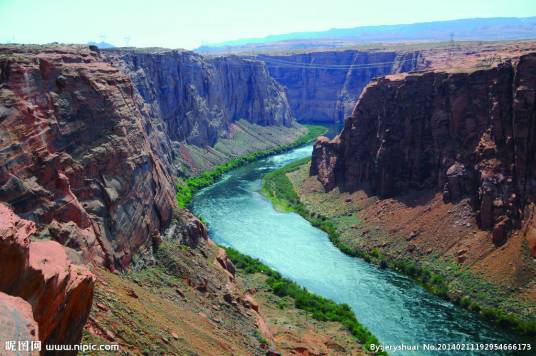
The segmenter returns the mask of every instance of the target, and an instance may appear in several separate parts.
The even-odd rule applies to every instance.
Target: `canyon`
[[[186,209],[177,207],[175,184],[249,153],[289,145],[304,136],[308,130],[297,122],[340,121],[351,113],[341,134],[335,140],[321,139],[315,144],[310,172],[320,180],[323,190],[354,193],[363,186],[383,199],[418,187],[439,193],[447,205],[469,200],[479,225],[497,246],[506,246],[511,232],[526,226],[526,236],[534,236],[532,220],[534,178],[532,173],[534,100],[533,96],[535,55],[523,55],[536,45],[532,42],[458,46],[449,53],[444,47],[375,49],[210,57],[183,50],[120,48],[102,50],[94,46],[68,45],[0,45],[0,233],[0,313],[17,310],[17,316],[5,333],[21,330],[30,339],[48,343],[115,342],[140,354],[153,352],[186,353],[267,354],[284,347],[291,352],[363,352],[361,344],[352,345],[352,334],[329,321],[309,320],[306,312],[292,306],[279,308],[289,300],[273,296],[261,281],[265,277],[238,271],[222,249],[211,242],[206,225]],[[474,64],[479,70],[459,71],[460,62]],[[491,55],[514,57],[497,65]],[[520,273],[519,282],[533,283],[528,273]],[[528,237],[528,247],[534,252],[535,237]],[[289,331],[276,324],[283,318]],[[355,98],[364,90],[354,109]]]
[[[211,164],[221,163],[237,155],[233,150],[244,153],[293,142],[306,131],[295,122],[281,87],[269,76],[263,63],[235,58],[208,60],[191,52],[169,51],[125,51],[104,53],[94,46],[64,45],[13,45],[0,47],[0,187],[2,242],[0,252],[5,258],[1,265],[2,277],[9,275],[13,280],[1,282],[3,311],[20,304],[21,316],[11,330],[26,328],[34,340],[58,344],[75,344],[79,342],[92,304],[96,278],[83,265],[100,275],[112,272],[119,273],[134,265],[155,264],[153,252],[166,237],[164,229],[174,226],[174,240],[192,249],[201,249],[199,241],[207,240],[206,229],[196,217],[177,207],[174,185],[176,176],[189,176],[197,171],[187,158],[189,149],[217,151],[220,141],[225,141],[227,152],[219,153]],[[251,145],[232,141],[240,135],[255,137]],[[193,267],[195,273],[206,273],[197,262]],[[282,134],[276,138],[268,127],[272,127]],[[254,319],[246,328],[257,329]],[[43,303],[54,299],[53,309]],[[207,287],[207,280],[202,280],[200,290]],[[56,262],[48,267],[48,258]],[[225,294],[217,290],[220,298]]]
[[[465,67],[469,65],[485,67],[490,63],[498,63],[501,59],[519,55],[535,49],[534,41],[520,41],[518,42],[458,42],[420,45],[416,44],[380,45],[381,44],[364,46],[353,49],[313,49],[309,50],[267,49],[253,56],[248,56],[246,52],[241,52],[230,47],[222,53],[235,53],[243,58],[254,59],[264,62],[270,74],[285,90],[292,112],[300,122],[316,122],[343,123],[344,119],[351,115],[356,100],[365,86],[374,78],[392,74],[460,67]]]
[[[534,71],[536,64],[536,54],[526,54],[516,60],[502,63],[492,69],[458,73],[431,72],[382,78],[372,82],[365,89],[340,135],[333,141],[319,140],[314,148],[311,175],[317,175],[327,191],[339,185],[342,190],[352,191],[368,183],[371,192],[382,198],[389,197],[414,189],[432,188],[443,192],[444,201],[457,201],[466,196],[470,197],[475,206],[479,226],[484,229],[491,229],[494,241],[498,246],[505,242],[508,231],[520,227],[525,207],[533,203],[535,180],[532,162],[535,146],[532,123],[536,110],[532,88],[536,86]]]
[[[399,261],[394,267],[404,269],[410,260],[422,269],[430,268],[441,275],[448,284],[442,293],[467,306],[471,304],[477,310],[498,308],[529,322],[533,319],[534,291],[536,287],[534,225],[533,217],[535,176],[533,171],[535,100],[534,94],[536,53],[527,53],[485,68],[471,66],[388,76],[371,81],[363,91],[339,135],[333,139],[321,138],[315,143],[309,170],[290,177],[301,199],[312,212],[326,214],[338,225],[339,242],[354,253],[373,254],[372,260]],[[339,215],[356,217],[351,226],[338,221]]]
[[[233,138],[232,130],[239,120],[250,120],[247,127],[254,131],[257,127],[278,126],[292,133],[267,142],[272,146],[290,142],[303,131],[295,124],[283,93],[260,62],[244,62],[235,67],[223,59],[212,64],[204,62],[201,56],[190,53],[169,52],[150,54],[121,53],[101,55],[97,48],[77,47],[14,47],[2,48],[1,68],[2,88],[1,136],[3,164],[0,177],[0,199],[11,205],[16,213],[39,224],[42,231],[65,245],[82,252],[82,257],[113,269],[128,266],[134,253],[143,246],[157,241],[160,231],[169,224],[175,204],[173,178],[188,173],[179,163],[184,159],[183,144],[211,149],[221,137]],[[225,91],[223,86],[231,88],[243,86],[243,90]]]
[[[282,87],[269,74],[263,62],[233,56],[212,58],[206,58],[193,52],[161,49],[137,50],[103,50],[103,57],[127,73],[142,99],[143,109],[151,119],[155,118],[164,135],[160,134],[160,141],[163,146],[159,152],[161,157],[165,157],[174,174],[179,176],[198,173],[216,164],[221,164],[235,156],[291,142],[303,133],[296,125]],[[268,134],[272,129],[279,132],[275,135]],[[229,140],[243,141],[235,145]]]

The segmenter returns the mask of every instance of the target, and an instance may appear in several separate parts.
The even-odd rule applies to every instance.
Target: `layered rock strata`
[[[170,220],[172,208],[175,204],[174,191],[169,170],[156,153],[167,150],[163,141],[159,141],[159,129],[148,115],[128,76],[102,59],[99,52],[80,46],[62,46],[40,47],[13,46],[0,48],[0,163],[0,201],[9,203],[17,214],[36,223],[40,232],[45,233],[65,245],[82,252],[84,258],[112,268],[126,266],[140,246],[150,242]]]
[[[209,60],[189,52],[169,51],[162,53],[124,52],[102,53],[96,47],[58,45],[40,46],[13,45],[0,47],[0,224],[0,293],[1,320],[10,319],[5,313],[15,315],[7,331],[16,341],[27,334],[46,343],[61,344],[78,343],[92,303],[94,278],[86,269],[72,264],[71,259],[112,270],[125,268],[132,263],[134,255],[152,255],[153,248],[161,243],[163,230],[172,225],[179,242],[194,248],[208,238],[206,227],[188,211],[177,211],[172,177],[180,173],[181,145],[198,146],[208,150],[221,138],[232,137],[240,119],[257,126],[278,126],[301,132],[294,122],[283,90],[269,75],[263,63],[234,57]],[[222,257],[226,271],[233,266]]]
[[[298,120],[305,122],[342,122],[346,116],[350,115],[356,100],[362,90],[374,77],[414,70],[425,65],[419,51],[367,51],[347,50],[345,51],[323,51],[282,55],[260,55],[255,58],[265,62],[270,73],[285,89],[293,113]]]
[[[320,140],[314,146],[311,174],[317,176],[327,191],[337,186],[348,191],[364,188],[381,197],[395,196],[411,189],[431,188],[443,192],[444,201],[456,201],[464,197],[471,197],[480,228],[491,230],[493,241],[499,245],[505,242],[509,231],[522,225],[525,207],[534,201],[536,190],[536,174],[534,162],[536,143],[535,118],[536,112],[536,53],[531,53],[487,69],[457,72],[428,72],[381,78],[372,82],[365,88],[339,136],[334,141]]]
[[[207,58],[189,51],[165,50],[139,51],[108,51],[111,60],[124,67],[130,76],[149,110],[161,118],[168,136],[172,141],[180,141],[199,146],[213,146],[220,137],[228,136],[231,123],[244,119],[251,123],[263,126],[291,126],[293,119],[283,88],[270,76],[263,62],[239,58],[235,56],[211,58]]]

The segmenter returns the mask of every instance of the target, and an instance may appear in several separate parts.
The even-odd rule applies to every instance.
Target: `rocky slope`
[[[528,228],[513,232],[504,245],[497,247],[490,237],[490,232],[478,228],[469,197],[456,202],[443,202],[442,193],[432,189],[410,190],[390,198],[381,198],[362,189],[342,193],[337,187],[327,193],[315,176],[309,176],[309,165],[305,165],[297,171],[287,174],[305,209],[311,214],[333,227],[333,241],[342,251],[362,258],[383,268],[388,267],[414,278],[431,291],[506,327],[510,327],[522,333],[536,335],[536,264],[528,247],[534,244],[534,224],[527,223]]]
[[[363,354],[362,347],[340,323],[315,321],[295,306],[292,300],[276,296],[266,285],[260,274],[246,275],[234,266],[223,250],[206,237],[206,231],[202,225],[191,224],[189,229],[184,229],[181,222],[189,216],[180,214],[163,236],[163,241],[155,251],[153,262],[145,261],[145,266],[136,264],[126,275],[119,276],[102,269],[96,270],[97,282],[95,293],[95,306],[91,312],[83,342],[96,344],[115,343],[132,354],[151,354],[249,355],[277,354],[276,350],[285,354],[317,354],[322,351],[335,355]]]
[[[170,170],[158,154],[167,148],[158,140],[162,134],[146,111],[128,76],[104,61],[98,52],[82,46],[10,46],[0,48],[0,188],[0,202],[8,204],[14,213],[2,204],[2,241],[0,269],[1,281],[0,291],[25,300],[30,304],[34,320],[38,324],[39,339],[46,344],[78,344],[92,303],[94,279],[85,268],[74,266],[70,260],[104,266],[112,270],[126,267],[141,249],[151,247],[159,241],[160,231],[169,224],[176,203]],[[4,299],[2,319],[8,319],[11,312],[23,312],[14,328],[28,325],[30,332],[33,327],[22,304]],[[69,257],[63,247],[59,243],[67,246]]]
[[[373,77],[389,74],[410,71],[416,69],[422,60],[418,51],[369,51],[347,50],[345,51],[327,51],[282,55],[260,55],[255,58],[265,62],[272,77],[285,87],[289,103],[295,116],[300,120],[306,122],[322,121],[326,122],[335,121],[342,122],[344,118],[350,114],[356,99],[363,88]]]
[[[220,137],[214,146],[201,146],[185,143],[179,144],[181,169],[185,176],[190,176],[210,169],[217,165],[223,164],[228,161],[237,157],[244,156],[252,152],[270,149],[279,146],[291,144],[307,133],[307,128],[296,123],[292,123],[290,127],[280,126],[259,126],[242,119],[230,124],[227,137]]]
[[[491,230],[494,243],[500,245],[505,242],[508,232],[521,226],[526,207],[534,201],[536,182],[533,158],[536,145],[533,121],[536,113],[534,90],[536,86],[536,53],[531,53],[488,69],[459,72],[429,72],[375,80],[364,90],[342,132],[334,141],[320,140],[315,144],[310,174],[317,175],[327,191],[337,186],[350,191],[363,187],[382,197],[394,196],[415,189],[431,188],[442,192],[444,201],[456,201],[469,196],[475,209],[478,226]]]

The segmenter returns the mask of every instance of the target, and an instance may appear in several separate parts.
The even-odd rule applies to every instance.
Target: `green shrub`
[[[380,251],[376,246],[375,248],[373,248],[370,254],[371,254],[371,256],[378,259],[379,257],[380,259],[382,255]]]
[[[311,314],[312,318],[322,321],[334,321],[342,323],[364,346],[366,350],[370,350],[370,344],[378,344],[377,338],[365,327],[359,323],[350,307],[346,304],[338,304],[333,301],[309,292],[306,288],[301,287],[294,282],[281,276],[278,272],[272,270],[257,259],[242,254],[232,248],[226,248],[227,254],[230,259],[238,269],[246,273],[262,273],[268,276],[266,282],[274,294],[282,298],[289,297],[293,299],[296,307],[305,311]],[[386,355],[386,353],[377,353],[380,355]]]
[[[481,306],[466,296],[456,301],[454,296],[450,296],[448,284],[444,277],[410,260],[398,258],[394,259],[386,259],[377,247],[368,252],[352,248],[340,240],[335,223],[320,214],[308,211],[306,207],[301,203],[286,174],[297,169],[308,160],[304,159],[290,164],[268,174],[263,177],[263,194],[272,200],[275,205],[283,206],[288,210],[295,211],[308,220],[311,224],[327,233],[330,240],[340,251],[350,256],[359,257],[368,262],[376,264],[383,268],[389,267],[410,277],[432,293],[444,298],[449,299],[463,307],[473,311],[478,312],[486,318],[499,324],[504,327],[510,328],[522,334],[536,335],[536,321],[528,321],[522,320],[511,314],[506,314],[500,309]],[[316,313],[319,318],[323,314]],[[476,299],[486,299],[477,297]]]
[[[287,308],[288,306],[288,301],[286,297],[282,297],[284,298],[280,298],[276,303],[279,309],[282,310]]]
[[[258,340],[261,345],[269,345],[268,341],[256,330],[255,331],[253,334],[254,337]]]
[[[225,173],[231,170],[242,166],[248,163],[276,154],[282,153],[296,147],[301,146],[310,142],[326,132],[327,130],[324,126],[314,125],[304,125],[308,130],[306,134],[292,143],[287,145],[283,145],[270,149],[263,150],[251,153],[244,156],[233,159],[224,164],[218,165],[214,167],[210,170],[206,171],[199,175],[189,178],[184,181],[177,181],[176,188],[176,197],[178,204],[181,208],[185,208],[191,200],[194,193],[203,188],[215,183]]]

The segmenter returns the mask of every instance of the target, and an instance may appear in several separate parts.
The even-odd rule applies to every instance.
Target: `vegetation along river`
[[[196,215],[201,216],[207,221],[212,239],[219,244],[232,247],[243,253],[257,258],[286,277],[305,287],[310,291],[338,302],[350,305],[360,322],[375,334],[382,344],[399,345],[414,345],[448,343],[518,343],[527,341],[477,317],[472,313],[429,293],[411,279],[392,271],[378,268],[360,259],[347,256],[333,246],[324,232],[314,227],[297,213],[277,212],[269,201],[260,194],[261,179],[264,174],[311,154],[312,146],[308,145],[285,153],[258,161],[227,173],[219,182],[198,192],[192,201],[191,207]],[[413,354],[424,355],[437,353],[423,350],[422,345],[417,352],[389,352],[393,354]],[[446,355],[463,353],[452,351],[440,353]],[[506,350],[492,354],[509,354]],[[468,354],[490,354],[473,351]]]

